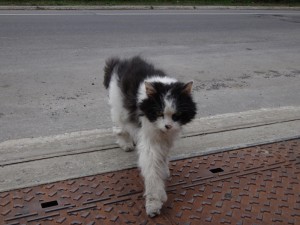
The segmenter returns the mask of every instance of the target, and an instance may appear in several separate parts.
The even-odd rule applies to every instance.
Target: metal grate
[[[0,193],[0,224],[70,224],[74,225],[81,224],[197,224],[210,224],[300,224],[300,139],[293,140],[247,148],[170,162],[171,177],[167,183],[168,200],[163,209],[160,216],[153,218],[148,218],[145,213],[143,194],[143,182],[137,169],[130,169],[70,180]]]

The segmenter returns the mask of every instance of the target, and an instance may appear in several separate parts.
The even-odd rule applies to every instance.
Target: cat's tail
[[[120,61],[119,58],[113,57],[115,58],[109,58],[106,62],[106,64],[104,68],[104,81],[103,83],[106,89],[108,89],[110,82],[113,72],[113,71],[115,67],[119,62]]]

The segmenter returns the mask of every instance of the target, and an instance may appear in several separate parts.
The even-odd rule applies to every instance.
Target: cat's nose
[[[165,125],[166,130],[167,129],[171,129],[172,127],[172,125]]]

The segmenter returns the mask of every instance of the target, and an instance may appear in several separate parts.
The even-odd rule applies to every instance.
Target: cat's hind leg
[[[112,75],[111,82],[109,88],[109,103],[111,107],[111,116],[113,124],[113,131],[117,138],[117,144],[125,151],[130,151],[134,150],[135,146],[134,145],[133,135],[132,134],[134,130],[133,126],[130,123],[128,119],[128,111],[124,108],[123,103],[123,97],[117,81],[116,75]]]
[[[117,140],[117,144],[121,147],[120,148],[127,152],[132,151],[133,151],[135,147],[133,135],[134,129],[131,124],[127,121],[127,110],[123,108],[119,107],[113,107],[111,108],[111,112],[113,123],[113,131],[116,136]]]

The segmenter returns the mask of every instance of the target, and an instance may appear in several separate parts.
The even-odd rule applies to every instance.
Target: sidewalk
[[[168,197],[158,216],[151,218],[146,215],[143,180],[138,169],[134,168],[78,178],[20,189],[0,193],[0,224],[7,225],[18,225],[22,224],[31,225],[41,224],[46,225],[70,225],[123,224],[156,225],[160,224],[199,225],[235,224],[239,225],[256,224],[299,224],[300,220],[299,192],[300,186],[299,178],[300,170],[300,138],[279,142],[183,159],[169,162],[170,176],[166,182],[166,190]]]
[[[112,171],[135,167],[136,165],[136,152],[124,152],[115,145],[115,139],[110,130],[93,130],[89,131],[83,131],[47,137],[41,137],[30,139],[11,140],[0,143],[0,192],[13,189],[32,186],[57,181],[97,174]],[[181,139],[177,141],[176,146],[171,153],[171,159],[179,159],[211,153],[235,149],[294,138],[300,137],[300,107],[282,107],[282,108],[254,110],[245,112],[227,114],[197,119],[190,125],[184,129]]]

